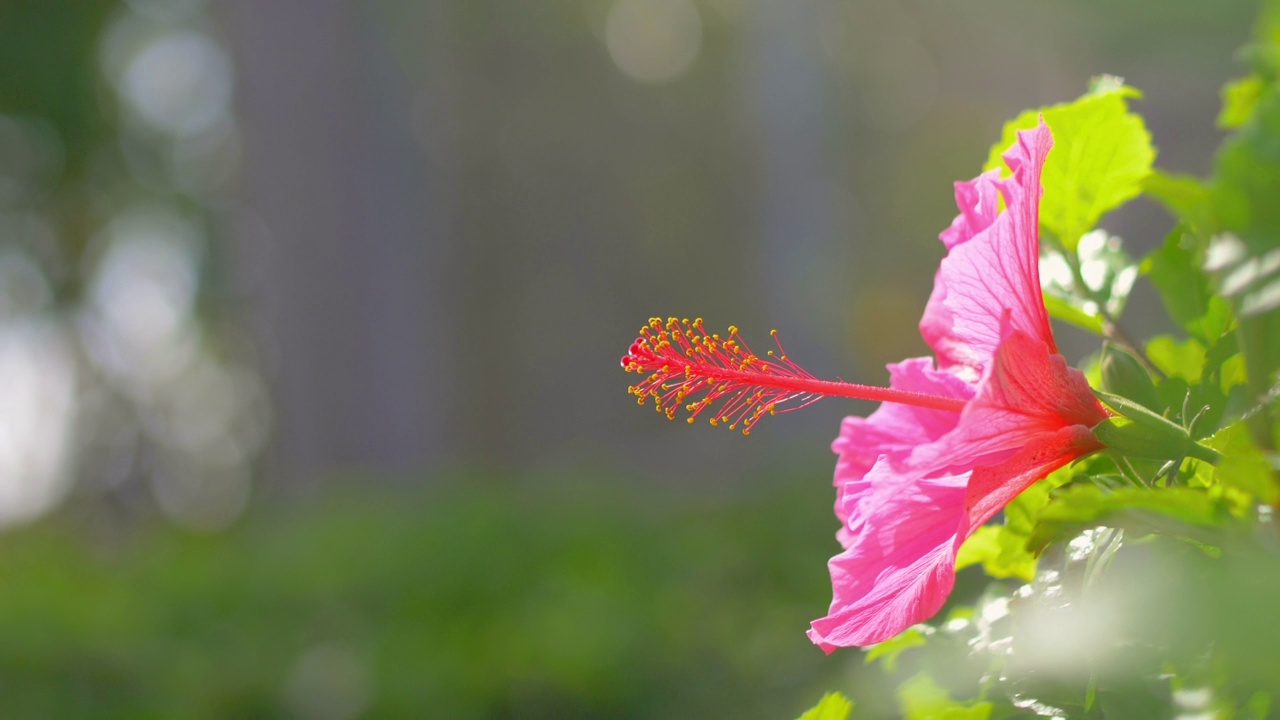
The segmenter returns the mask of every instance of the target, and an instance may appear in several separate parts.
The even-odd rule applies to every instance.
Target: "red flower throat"
[[[763,416],[798,410],[828,396],[897,403],[959,413],[966,403],[959,399],[853,383],[818,379],[789,359],[774,329],[771,333],[778,351],[767,351],[767,360],[756,355],[741,337],[736,326],[729,326],[727,337],[706,333],[701,320],[651,318],[620,362],[626,371],[649,375],[644,380],[628,388],[642,406],[649,397],[653,398],[657,410],[673,420],[680,405],[684,405],[690,423],[714,402],[727,399],[709,418],[712,426],[724,423],[746,435]]]

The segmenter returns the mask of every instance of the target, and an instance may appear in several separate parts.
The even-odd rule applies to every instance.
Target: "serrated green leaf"
[[[853,703],[838,692],[825,694],[818,704],[800,716],[797,720],[847,720],[853,708]]]
[[[1040,223],[1061,241],[1068,250],[1074,251],[1081,237],[1096,226],[1101,217],[1139,194],[1144,180],[1150,173],[1155,156],[1150,136],[1140,116],[1129,112],[1126,99],[1137,94],[1132,89],[1122,87],[1084,96],[1072,102],[1025,112],[1005,125],[1001,140],[991,149],[986,169],[1004,168],[1001,155],[1016,139],[1016,131],[1035,128],[1041,115],[1054,134],[1054,148],[1047,158],[1042,175],[1044,193],[1040,208]]]
[[[918,628],[912,627],[887,640],[872,646],[866,650],[865,663],[880,661],[885,670],[891,672],[895,670],[900,655],[911,648],[920,647],[926,644],[925,636]]]

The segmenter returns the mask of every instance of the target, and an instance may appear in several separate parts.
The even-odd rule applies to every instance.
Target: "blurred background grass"
[[[925,351],[915,329],[941,250],[935,236],[954,216],[950,182],[976,174],[1003,121],[1022,109],[1078,96],[1091,74],[1116,73],[1147,93],[1141,105],[1168,169],[1204,173],[1216,143],[1217,94],[1256,9],[1252,2],[841,0],[607,0],[371,2],[146,0],[0,3],[0,424],[0,704],[10,716],[792,717],[828,689],[842,687],[874,714],[886,693],[853,651],[825,659],[802,634],[830,600],[824,561],[834,550],[828,445],[842,415],[869,408],[830,402],[765,424],[749,439],[636,411],[616,360],[649,315],[703,315],[711,326],[740,325],[749,341],[778,326],[792,354],[817,375],[880,382],[884,363]],[[1169,224],[1151,204],[1137,203],[1106,223],[1138,249],[1155,244]]]

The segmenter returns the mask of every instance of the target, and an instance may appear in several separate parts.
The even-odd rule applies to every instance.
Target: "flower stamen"
[[[729,326],[726,336],[706,333],[701,317],[696,320],[651,318],[620,362],[626,371],[649,375],[628,389],[642,406],[651,397],[657,410],[672,420],[682,404],[690,422],[720,399],[725,402],[710,414],[710,425],[726,424],[747,434],[763,416],[798,410],[831,395],[880,402],[896,402],[925,408],[959,413],[966,403],[954,398],[816,378],[789,358],[774,329],[771,333],[776,347],[761,358],[751,350],[735,326]]]

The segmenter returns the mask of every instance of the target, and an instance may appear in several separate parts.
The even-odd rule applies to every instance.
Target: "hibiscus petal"
[[[1069,366],[1061,355],[1053,354],[1044,342],[1006,324],[1004,340],[999,347],[974,399],[965,407],[955,430],[937,443],[918,446],[909,463],[916,467],[934,467],[938,471],[958,472],[980,465],[994,465],[1017,449],[1033,445],[1043,436],[1069,426],[1089,428],[1106,419],[1107,414],[1093,395],[1083,373]]]
[[[963,540],[1026,488],[1059,467],[1101,447],[1089,428],[1106,417],[1083,376],[1040,340],[1004,322],[1003,339],[976,392],[950,431],[932,435],[940,426],[905,428],[912,416],[888,413],[878,431],[901,430],[906,438],[935,437],[920,444],[906,457],[882,455],[870,470],[860,475],[850,470],[860,458],[859,435],[844,435],[837,441],[845,473],[835,512],[844,522],[838,537],[846,550],[829,561],[834,597],[828,616],[814,622],[808,635],[829,653],[834,647],[876,643],[934,615],[943,605],[953,585],[955,557]],[[876,438],[877,447],[900,449],[883,438]]]
[[[915,624],[927,620],[941,609],[954,586],[956,556],[965,539],[1021,492],[1056,469],[1101,447],[1090,431],[1082,426],[1068,426],[1037,437],[1034,442],[991,466],[977,467],[970,473],[933,478],[903,477],[882,461],[864,479],[846,485],[843,501],[849,512],[844,551],[829,561],[834,597],[827,616],[812,622],[808,636],[828,654],[838,647],[862,646],[884,641]]]
[[[965,242],[991,225],[998,215],[999,206],[997,198],[1000,170],[987,171],[970,182],[961,181],[954,183],[956,202],[961,214],[956,217],[949,228],[940,234],[940,239],[948,250],[960,243]]]
[[[832,450],[839,455],[834,481],[837,488],[850,481],[861,479],[883,455],[896,465],[909,456],[916,446],[933,442],[955,428],[959,417],[957,413],[930,409],[898,403],[885,403],[866,418],[853,416],[845,418],[839,436],[832,442]],[[969,401],[974,395],[974,386],[951,373],[935,370],[933,358],[912,358],[889,366],[890,388]]]
[[[992,518],[1020,493],[1055,470],[1076,459],[1103,447],[1090,430],[1083,426],[1076,425],[1062,428],[1051,434],[1043,435],[997,466],[976,468],[970,477],[966,495],[966,519],[959,534],[960,543],[980,526]]]
[[[829,562],[834,597],[827,616],[812,622],[808,636],[829,654],[837,647],[872,644],[890,638],[909,626],[929,618],[942,607],[953,586],[957,531],[966,520],[964,505],[967,475],[932,478],[905,477],[880,461],[864,479],[846,486],[846,502],[855,509],[849,529],[851,536],[848,548]]]
[[[967,372],[974,380],[985,370],[1001,340],[1001,322],[1008,311],[1012,326],[1042,340],[1053,352],[1057,352],[1042,299],[1038,267],[1038,216],[1041,168],[1052,145],[1052,135],[1043,120],[1035,130],[1018,132],[1018,140],[1003,157],[1013,172],[1012,178],[998,180],[989,172],[968,183],[958,183],[956,195],[961,214],[941,237],[949,250],[936,275],[935,286],[920,324],[921,332],[938,356],[940,368]],[[997,191],[1003,196],[1007,210],[992,217]]]

